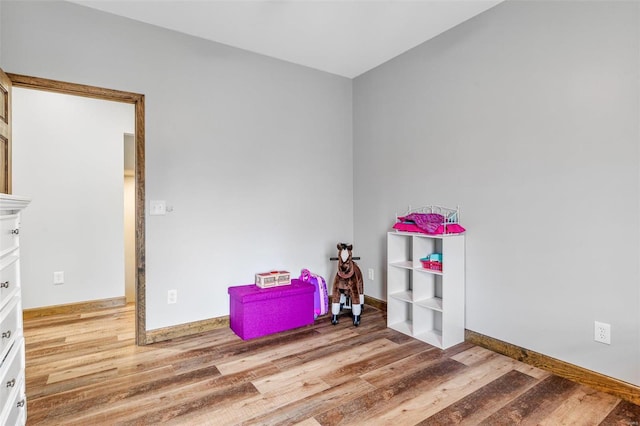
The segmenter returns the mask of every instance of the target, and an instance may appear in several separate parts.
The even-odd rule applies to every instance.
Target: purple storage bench
[[[240,286],[229,287],[228,292],[230,296],[230,328],[240,337],[245,340],[283,331],[307,325],[314,323],[314,285],[293,278],[290,285],[267,288],[260,288],[253,284]]]

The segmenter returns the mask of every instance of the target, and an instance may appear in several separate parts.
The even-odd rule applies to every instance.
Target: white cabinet
[[[387,326],[391,328],[440,348],[444,349],[464,341],[465,321],[465,236],[461,234],[435,235],[389,231],[387,245]],[[442,253],[442,271],[425,269],[420,259],[434,253]]]
[[[29,200],[24,198],[0,193],[0,425],[24,425],[26,421],[25,364],[25,352],[23,332],[20,269],[20,246],[19,242],[20,224],[20,211],[29,204]]]

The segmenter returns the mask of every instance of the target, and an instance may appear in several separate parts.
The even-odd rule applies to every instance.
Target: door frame
[[[135,241],[136,294],[135,311],[136,324],[135,331],[137,345],[145,345],[153,342],[147,341],[146,330],[146,275],[145,252],[145,96],[141,94],[48,79],[10,73],[6,73],[14,87],[19,87],[85,97],[131,104],[135,105]]]
[[[3,114],[0,114],[0,157],[4,157],[5,164],[0,170],[0,193],[12,194],[12,190],[11,139],[11,90],[12,86],[11,81],[4,71],[0,67],[0,93],[1,91],[0,102],[3,104],[2,107]]]

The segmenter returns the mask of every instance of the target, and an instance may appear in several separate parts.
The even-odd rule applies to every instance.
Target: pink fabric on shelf
[[[445,218],[443,215],[434,213],[412,213],[406,216],[400,217],[398,219],[403,222],[414,222],[418,227],[422,229],[427,233],[433,234],[437,234],[437,227],[445,222]]]
[[[448,224],[446,227],[447,233],[462,233],[466,231],[466,229],[460,225],[458,224]]]
[[[394,224],[393,228],[399,231],[408,232],[420,232],[425,233],[425,231],[424,231],[419,228],[415,224],[411,223],[398,222]]]
[[[398,222],[392,227],[398,231],[409,232],[416,232],[435,235],[444,234],[444,225],[440,224],[435,230],[434,232],[428,232],[417,225],[413,223]],[[447,224],[447,233],[453,234],[462,233],[467,230],[459,224]]]

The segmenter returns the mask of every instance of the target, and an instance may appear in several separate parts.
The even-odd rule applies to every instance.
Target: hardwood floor
[[[367,305],[359,328],[353,327],[345,313],[338,325],[332,326],[328,317],[319,318],[314,325],[244,342],[228,328],[142,347],[134,345],[134,308],[128,306],[84,314],[73,314],[27,319],[25,325],[27,367],[28,425],[89,425],[135,424],[216,425],[252,424],[349,425],[445,425],[449,424],[484,425],[530,424],[543,425],[640,425],[640,407],[468,343],[442,351],[386,328],[383,313]]]

